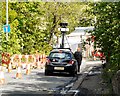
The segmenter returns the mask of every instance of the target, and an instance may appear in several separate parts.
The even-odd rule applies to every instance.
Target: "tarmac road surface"
[[[5,96],[3,95],[8,96],[10,96],[8,95],[13,96],[11,94],[37,94],[35,95],[40,94],[38,95],[43,94],[52,94],[58,91],[59,91],[60,87],[61,86],[62,86],[68,83],[75,78],[73,77],[72,77],[67,74],[54,74],[51,76],[45,76],[44,73],[44,69],[33,69],[30,74],[31,75],[26,75],[26,71],[25,69],[23,70],[22,68],[22,78],[20,79],[16,79],[16,70],[12,70],[11,74],[10,72],[9,74],[6,69],[4,73],[5,77],[5,83],[4,85],[0,85],[0,95]],[[6,93],[7,95],[5,95]]]
[[[43,94],[52,94],[52,96],[53,96],[53,93],[56,96],[57,92],[59,95],[59,93],[64,94],[68,91],[69,91],[69,88],[76,88],[80,85],[74,82],[78,82],[75,80],[80,80],[82,83],[82,78],[83,80],[85,76],[84,76],[90,67],[98,66],[98,65],[102,63],[100,61],[96,61],[92,62],[92,61],[87,62],[83,60],[82,63],[81,67],[81,71],[80,74],[84,74],[79,76],[79,72],[77,77],[72,77],[68,74],[54,74],[50,76],[45,76],[44,73],[44,69],[32,69],[30,75],[26,75],[26,70],[24,69],[22,69],[22,78],[20,79],[16,79],[16,76],[17,70],[12,70],[12,72],[10,73],[7,72],[7,69],[4,70],[5,79],[5,83],[4,85],[0,85],[0,96],[20,96],[24,94],[28,96],[32,95],[33,96],[43,96]],[[76,84],[73,84],[74,83]]]

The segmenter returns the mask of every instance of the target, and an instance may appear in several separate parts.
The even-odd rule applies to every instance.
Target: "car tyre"
[[[45,71],[45,76],[48,76],[49,74],[49,73],[46,69]]]
[[[71,76],[75,77],[75,73],[70,73]]]
[[[74,77],[78,74],[77,73],[75,70],[74,72],[70,72],[70,75]]]
[[[52,73],[47,70],[45,70],[45,76],[48,76]]]

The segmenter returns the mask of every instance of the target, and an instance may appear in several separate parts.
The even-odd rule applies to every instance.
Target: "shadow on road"
[[[62,71],[62,73],[58,72],[55,72],[49,75],[50,76],[54,76],[67,77],[74,77],[72,76],[71,75],[67,73],[63,73]],[[44,73],[38,73],[35,75],[44,76],[45,76]],[[47,77],[47,76],[46,75],[46,77]]]
[[[51,96],[55,96],[52,94],[42,94],[29,91],[31,92],[28,92],[16,91],[12,92],[8,93],[10,92],[0,95],[3,96],[49,96],[47,95]]]

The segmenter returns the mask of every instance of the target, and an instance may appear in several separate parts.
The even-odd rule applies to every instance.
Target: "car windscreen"
[[[61,53],[57,52],[54,52],[50,53],[49,57],[52,58],[67,59],[70,59],[71,58],[71,54],[69,53],[63,52]]]

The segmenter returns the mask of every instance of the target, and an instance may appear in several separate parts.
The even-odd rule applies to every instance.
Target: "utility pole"
[[[0,12],[1,16],[0,14],[0,65],[2,65],[2,3],[0,3],[0,10],[1,8]]]
[[[6,25],[8,25],[8,0],[6,0]],[[6,41],[8,41],[8,32],[6,32]]]
[[[64,40],[65,32],[63,31],[61,31],[62,35],[62,43],[61,47],[64,48]]]

